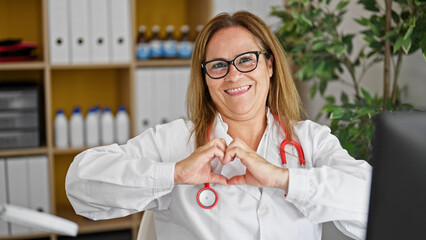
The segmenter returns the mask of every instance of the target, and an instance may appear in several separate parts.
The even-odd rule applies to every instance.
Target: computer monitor
[[[398,239],[426,239],[426,112],[396,112],[381,114],[374,119],[375,128],[373,138],[373,157],[372,161],[373,171],[367,233],[367,240]]]

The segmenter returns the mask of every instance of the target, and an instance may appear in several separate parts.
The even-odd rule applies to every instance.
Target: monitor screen
[[[372,160],[373,172],[367,234],[367,239],[371,240],[392,239],[426,239],[426,112],[396,112],[381,114],[374,119],[374,124],[375,128],[373,138],[373,158]]]

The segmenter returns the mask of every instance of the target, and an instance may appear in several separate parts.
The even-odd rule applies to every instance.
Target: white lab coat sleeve
[[[364,239],[366,232],[372,168],[368,163],[362,160],[356,160],[350,156],[346,150],[342,148],[337,138],[331,134],[329,127],[321,126],[310,121],[306,121],[302,130],[297,133],[305,151],[305,157],[312,162],[312,168],[293,168],[289,169],[289,187],[286,199],[293,204],[313,223],[320,223],[333,221],[337,228],[349,237],[356,239]]]
[[[175,161],[169,161],[169,152],[166,145],[168,136],[163,133],[168,131],[161,130],[157,132],[152,129],[149,129],[140,135],[130,140],[124,146],[115,144],[89,149],[77,155],[70,166],[66,178],[66,193],[77,214],[96,220],[121,217],[147,209],[165,209],[171,204],[171,192],[174,186],[174,173]],[[168,128],[169,132],[173,135],[173,129]]]

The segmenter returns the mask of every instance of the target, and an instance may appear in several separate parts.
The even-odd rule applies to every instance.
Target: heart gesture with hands
[[[260,187],[274,187],[288,190],[288,170],[276,166],[270,163],[258,154],[243,141],[237,138],[228,146],[224,139],[216,138],[199,148],[187,158],[177,163],[175,169],[175,184],[197,184],[212,183],[224,185],[248,185]],[[225,176],[212,173],[210,162],[217,157],[223,166],[231,162],[236,158],[239,158],[241,162],[246,168],[246,173],[243,175],[235,176],[228,180]]]

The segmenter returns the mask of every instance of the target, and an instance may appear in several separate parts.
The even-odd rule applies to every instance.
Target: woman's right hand
[[[204,145],[198,148],[187,158],[175,164],[175,173],[174,177],[175,185],[180,184],[187,184],[194,185],[208,183],[212,183],[216,184],[227,185],[227,180],[224,176],[216,174],[211,171],[211,161],[217,157],[222,163],[225,154],[226,148],[226,143],[224,139],[218,138],[214,138]]]

